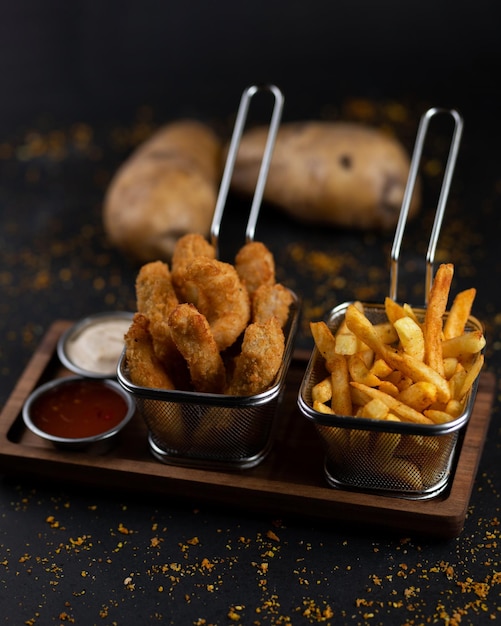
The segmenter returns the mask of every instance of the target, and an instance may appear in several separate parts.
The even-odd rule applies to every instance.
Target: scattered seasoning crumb
[[[183,598],[187,604],[210,602],[221,589],[227,595],[226,581],[241,576],[258,590],[260,597],[255,606],[229,605],[228,620],[256,625],[271,624],[282,626],[292,624],[300,614],[310,623],[400,623],[409,626],[432,623],[454,626],[483,620],[500,621],[501,564],[499,560],[500,520],[493,510],[484,519],[471,504],[467,514],[478,522],[455,543],[451,542],[447,560],[434,560],[425,542],[422,546],[409,537],[365,542],[368,558],[378,564],[365,574],[356,558],[356,541],[334,537],[328,549],[335,547],[330,571],[320,572],[312,565],[317,552],[324,549],[320,542],[297,541],[293,546],[288,545],[281,520],[272,521],[273,529],[245,537],[241,531],[217,528],[218,544],[223,546],[217,556],[210,552],[211,542],[204,534],[185,540],[182,533],[168,545],[179,546],[181,555],[165,557],[159,549],[168,528],[153,521],[150,534],[146,534],[136,546],[126,522],[127,505],[120,508],[124,520],[110,536],[126,535],[131,537],[114,545],[70,526],[69,501],[53,502],[57,515],[46,516],[43,528],[14,553],[6,551],[1,558],[2,576],[11,575],[42,583],[42,573],[48,574],[51,591],[65,582],[65,553],[79,554],[82,577],[97,580],[96,571],[101,567],[110,572],[118,561],[113,554],[123,549],[127,559],[131,554],[152,589],[163,594],[162,603]],[[304,326],[336,304],[339,293],[363,300],[387,289],[388,276],[383,249],[381,267],[366,267],[359,249],[313,251],[301,243],[292,243],[282,252],[314,290],[304,298]],[[72,289],[82,271],[72,251],[88,249],[100,234],[96,225],[83,225],[76,236],[62,242],[57,235],[45,251],[36,241],[32,251],[6,249],[8,261],[31,269],[23,284],[17,282],[14,272],[0,271],[0,284],[12,304],[21,290],[36,291],[38,300],[50,288]],[[65,132],[27,133],[19,147],[4,143],[0,144],[0,159],[15,159],[23,165],[26,185],[39,185],[43,173],[36,160],[43,156],[58,164],[73,150],[98,161],[102,149],[89,125],[80,124]],[[469,235],[462,220],[451,217],[441,237],[442,250],[436,251],[439,260],[447,249],[461,259],[461,276],[467,277],[475,273],[475,255],[486,247],[475,233]],[[343,113],[352,119],[390,126],[392,122],[410,127],[414,138],[415,120],[400,103],[387,103],[382,107],[361,98],[345,103]],[[107,251],[100,252],[93,261],[98,273],[87,271],[85,279],[91,290],[110,306],[131,296],[119,273],[107,277],[104,269],[112,265]],[[153,129],[146,110],[144,119],[132,129],[116,129],[110,139],[115,149],[126,151]],[[40,324],[26,323],[18,332],[7,328],[3,334],[6,342],[23,342],[23,350],[30,351],[44,332]],[[111,626],[120,622],[112,614],[124,600],[122,585],[118,591],[109,587],[110,599],[101,605],[98,616]],[[71,623],[73,608],[66,602],[64,611],[48,616],[38,611],[23,622],[27,625],[58,621]],[[491,350],[501,351],[501,315],[491,303],[493,314],[490,322]],[[330,605],[326,598],[333,598],[340,576],[356,589],[345,603]],[[478,493],[489,491],[499,498],[498,487],[487,471],[479,475]],[[296,606],[282,607],[279,584],[296,587]],[[12,503],[13,510],[22,514],[37,500],[34,491]],[[426,176],[439,176],[441,166],[434,159],[425,164]],[[94,178],[103,189],[110,176],[103,166]],[[125,576],[123,588],[134,591],[134,573]],[[195,626],[213,626],[203,615],[190,622]],[[145,544],[150,549],[142,571],[139,557]],[[33,552],[46,535],[43,555]],[[290,572],[285,571],[290,546],[293,557]],[[189,548],[203,543],[206,556],[200,558],[199,550]],[[13,234],[17,224],[7,225],[6,235]],[[96,503],[86,506],[91,514],[99,510]],[[501,195],[501,178],[496,183],[495,192]],[[149,617],[161,620],[161,613],[153,611]],[[2,363],[1,373],[9,373],[9,365]],[[74,598],[85,595],[84,590],[71,593]],[[66,538],[64,523],[74,535]],[[317,597],[303,597],[314,588]],[[101,294],[111,285],[116,293]],[[246,613],[254,612],[255,621],[248,620]],[[403,269],[415,270],[411,261]],[[496,210],[494,203],[483,212]],[[46,610],[43,594],[39,604]],[[60,229],[57,218],[52,228]],[[199,507],[191,511],[201,516]],[[349,555],[352,548],[355,555],[352,561]]]

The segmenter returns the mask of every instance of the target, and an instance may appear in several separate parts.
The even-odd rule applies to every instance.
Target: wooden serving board
[[[495,377],[490,371],[481,374],[474,410],[456,454],[455,463],[448,487],[441,495],[429,500],[414,500],[336,489],[327,485],[324,475],[322,446],[313,425],[300,414],[296,406],[296,398],[305,367],[305,356],[293,360],[288,377],[285,396],[278,420],[276,440],[270,453],[260,465],[249,470],[210,470],[163,464],[152,456],[147,440],[147,430],[140,416],[136,415],[122,432],[112,449],[103,454],[59,450],[25,429],[21,414],[24,402],[33,389],[47,380],[68,374],[57,358],[56,349],[58,338],[72,323],[64,320],[53,323],[19,380],[0,415],[0,470],[7,474],[25,474],[95,487],[159,494],[206,501],[230,507],[267,512],[277,515],[295,515],[334,522],[376,526],[387,529],[452,538],[461,533],[488,427],[495,387]]]

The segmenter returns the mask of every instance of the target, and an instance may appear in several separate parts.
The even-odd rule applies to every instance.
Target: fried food
[[[194,391],[209,393],[222,393],[224,388],[226,375],[224,364],[206,318],[192,304],[184,303],[177,306],[169,316],[168,323],[173,339],[178,349],[187,362]]]
[[[195,258],[201,258],[216,259],[216,251],[213,245],[206,240],[202,235],[195,233],[190,233],[180,238],[177,242],[173,252],[171,265],[172,271],[172,279],[175,290],[179,297],[180,301],[185,302],[189,300],[186,290],[186,284],[185,275],[187,267]]]
[[[254,322],[264,323],[272,317],[276,317],[283,328],[288,320],[290,307],[293,301],[293,296],[289,289],[279,283],[271,284],[263,284],[256,289],[252,298],[252,318]]]
[[[125,346],[130,378],[133,383],[138,386],[160,389],[174,389],[175,385],[165,370],[155,353],[151,336],[149,329],[149,322],[146,316],[141,313],[135,313],[130,327],[125,336]]]
[[[444,326],[444,336],[446,340],[462,334],[470,314],[473,303],[476,296],[476,288],[469,288],[457,294],[454,300]]]
[[[483,367],[484,359],[482,352],[486,344],[482,329],[466,329],[476,290],[461,291],[455,298],[449,316],[445,315],[453,273],[452,264],[443,264],[438,269],[432,286],[427,310],[419,315],[410,305],[400,305],[386,297],[384,308],[389,322],[374,324],[368,319],[361,303],[347,305],[344,318],[334,335],[324,322],[311,322],[310,327],[317,349],[323,357],[326,371],[331,374],[331,396],[325,403],[337,414],[345,415],[349,404],[343,400],[341,412],[336,403],[340,397],[347,398],[346,385],[350,385],[353,410],[348,414],[372,417],[384,414],[379,409],[382,401],[391,413],[391,418],[423,424],[443,423],[457,418],[463,411],[468,394]],[[312,397],[317,411],[319,399]],[[377,408],[373,400],[379,401]],[[391,419],[386,416],[378,419]]]
[[[423,334],[424,334],[425,362],[442,376],[444,373],[442,346],[443,317],[446,310],[449,292],[453,276],[454,269],[452,264],[442,264],[439,267],[434,278],[425,315]]]
[[[235,358],[235,366],[226,393],[230,395],[239,395],[246,396],[260,393],[269,387],[275,378],[281,365],[285,348],[285,340],[283,331],[277,319],[271,318],[265,323],[252,323],[246,328],[242,344],[241,353]]]
[[[136,291],[137,311],[145,315],[149,321],[149,331],[151,335],[155,353],[162,362],[168,362],[174,355],[176,351],[169,332],[167,321],[169,314],[179,304],[172,282],[170,270],[167,264],[160,261],[145,264],[141,267],[137,277],[135,287]]]
[[[247,289],[251,298],[255,292],[260,286],[265,285],[272,286],[275,282],[275,267],[274,258],[272,254],[264,244],[255,240],[244,245],[238,252],[235,258],[235,268],[242,282]]]
[[[215,247],[198,234],[188,234],[178,240],[173,256],[171,270],[166,263],[159,261],[147,263],[140,269],[136,281],[136,295],[138,312],[146,320],[143,331],[149,335],[151,354],[145,352],[145,358],[154,363],[172,382],[169,388],[221,394],[229,393],[227,379],[232,393],[244,394],[263,391],[268,382],[274,379],[282,361],[285,340],[283,328],[288,320],[290,307],[294,299],[292,292],[275,281],[275,269],[273,256],[263,244],[250,243],[243,246],[238,255],[241,277],[236,266],[217,260]],[[251,322],[253,327],[244,335]],[[142,377],[145,387],[148,378]],[[254,291],[252,300],[248,290]]]
[[[197,257],[186,267],[185,276],[185,290],[188,295],[187,301],[195,305],[198,310],[207,318],[214,338],[220,351],[224,350],[234,344],[245,329],[250,319],[250,301],[249,296],[236,271],[232,265],[213,259]]]

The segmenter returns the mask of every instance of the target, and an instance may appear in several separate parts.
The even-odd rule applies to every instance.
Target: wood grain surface
[[[76,484],[148,494],[161,494],[192,499],[200,499],[225,506],[355,524],[377,526],[445,538],[458,536],[462,530],[477,469],[489,424],[495,385],[495,375],[486,371],[481,376],[474,410],[456,454],[455,463],[447,490],[435,498],[427,500],[414,500],[371,493],[336,489],[327,485],[324,475],[322,446],[312,424],[301,415],[296,406],[296,398],[305,367],[304,354],[293,360],[288,377],[285,397],[278,417],[275,443],[270,453],[260,465],[249,470],[204,469],[161,463],[151,455],[147,438],[147,430],[140,416],[136,415],[121,434],[113,447],[107,450],[93,449],[86,452],[67,451],[55,448],[26,429],[21,414],[24,401],[35,387],[49,379],[68,374],[58,361],[56,353],[57,340],[71,322],[62,320],[54,322],[20,378],[0,415],[0,470],[9,474],[32,474],[42,478]]]

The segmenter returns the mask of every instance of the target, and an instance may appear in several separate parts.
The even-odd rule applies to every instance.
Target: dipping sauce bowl
[[[114,381],[106,379],[99,380],[76,376],[72,376],[54,380],[44,384],[31,393],[24,405],[22,415],[25,425],[38,436],[60,447],[78,449],[86,448],[94,444],[106,441],[108,443],[130,421],[135,411],[135,404],[132,398]]]
[[[59,339],[57,349],[58,356],[63,365],[73,373],[83,376],[95,378],[115,378],[117,366],[124,344],[124,335],[130,326],[133,316],[132,312],[117,311],[99,313],[86,317],[69,328]]]

